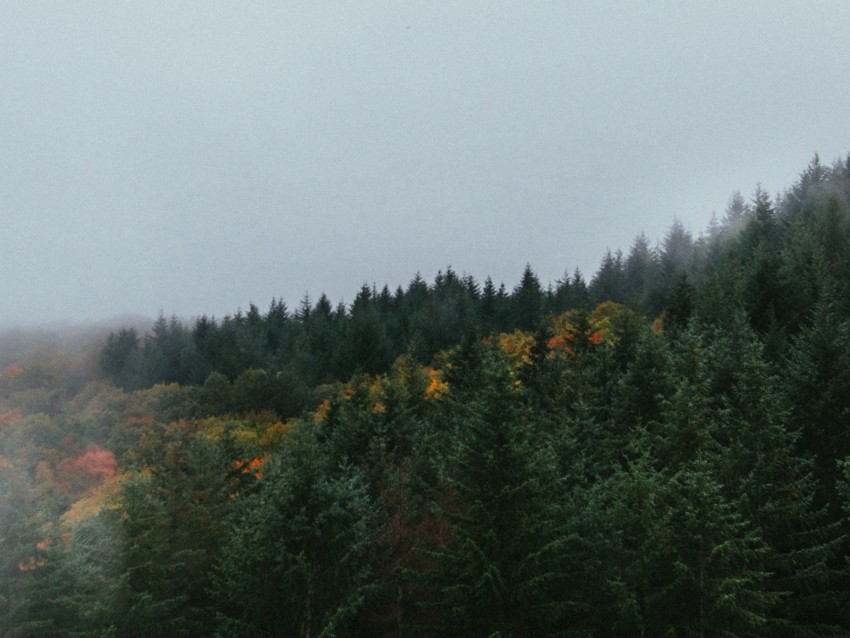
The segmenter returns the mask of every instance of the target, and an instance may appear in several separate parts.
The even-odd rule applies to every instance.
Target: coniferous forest
[[[793,186],[773,197],[757,186],[751,195],[733,194],[724,213],[696,237],[675,221],[657,246],[641,234],[627,250],[606,253],[592,276],[569,270],[555,283],[543,284],[529,265],[514,287],[445,269],[430,283],[418,275],[404,288],[364,285],[347,305],[307,296],[292,309],[279,300],[220,318],[205,316],[191,322],[161,316],[151,327],[126,327],[81,341],[7,335],[0,350],[0,636],[165,637],[637,636],[813,637],[850,635],[850,158],[829,166],[814,157]]]

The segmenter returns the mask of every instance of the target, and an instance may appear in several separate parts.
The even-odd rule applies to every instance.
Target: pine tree
[[[650,246],[649,241],[645,234],[641,233],[633,242],[628,256],[625,262],[625,284],[627,292],[627,301],[635,307],[644,310],[648,309],[648,299],[650,284],[656,277],[657,262],[655,255]]]
[[[768,628],[771,636],[821,636],[836,631],[835,596],[822,594],[837,585],[831,566],[840,551],[840,529],[828,521],[826,509],[816,502],[817,484],[812,473],[812,458],[798,450],[799,431],[787,427],[788,415],[783,406],[779,385],[762,353],[763,347],[740,316],[736,323],[714,329],[702,352],[703,372],[714,407],[723,416],[718,438],[723,445],[723,453],[715,462],[715,469],[724,485],[726,498],[740,502],[738,509],[766,545],[766,550],[758,566],[764,573],[762,589],[782,601],[770,608]]]
[[[311,433],[303,429],[291,435],[284,447],[270,463],[258,493],[244,499],[240,516],[233,522],[216,571],[213,586],[219,605],[219,635],[327,637],[351,635],[351,622],[365,603],[373,586],[370,580],[370,539],[374,529],[374,509],[361,476],[349,467],[336,467],[318,449]]]
[[[743,229],[748,215],[748,211],[745,200],[737,189],[733,193],[727,205],[725,216],[723,220],[723,226],[725,234],[729,236],[735,235]]]
[[[443,402],[457,428],[457,446],[452,457],[447,484],[454,494],[455,510],[446,512],[454,541],[441,552],[439,578],[446,612],[444,632],[448,635],[481,636],[541,636],[554,634],[569,626],[569,614],[573,609],[576,583],[571,582],[565,515],[559,491],[555,457],[550,448],[537,439],[519,387],[513,381],[508,363],[493,346],[469,346],[461,351],[465,359],[454,358],[453,370],[463,369],[462,378],[450,377],[451,397]]]
[[[664,327],[674,333],[681,331],[686,327],[694,311],[697,301],[697,293],[695,288],[690,284],[687,274],[682,272],[677,279],[676,283],[670,295],[669,301],[664,316]]]
[[[618,250],[613,255],[609,249],[603,258],[602,262],[591,283],[589,289],[590,297],[594,304],[599,304],[606,301],[613,301],[619,303],[625,302],[627,297],[626,282],[622,253]]]
[[[185,636],[212,633],[211,612],[213,605],[208,589],[209,575],[221,541],[227,505],[227,474],[232,460],[225,447],[208,438],[194,435],[188,426],[177,424],[162,426],[152,423],[136,446],[125,456],[125,463],[137,467],[122,480],[119,507],[105,510],[105,524],[115,530],[120,558],[120,572],[114,598],[113,622],[116,636]]]
[[[514,291],[511,299],[512,311],[512,325],[522,330],[533,330],[540,320],[543,307],[543,293],[539,280],[528,263],[524,270],[520,283]]]
[[[820,488],[819,502],[829,505],[835,518],[841,510],[835,493],[838,474],[836,460],[850,456],[850,394],[846,391],[850,384],[850,324],[837,313],[830,294],[825,291],[814,307],[810,324],[793,341],[786,357],[784,393],[790,409],[789,420],[792,427],[801,433],[802,448],[815,455],[815,472]]]

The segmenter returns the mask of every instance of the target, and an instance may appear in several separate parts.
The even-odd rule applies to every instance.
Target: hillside
[[[721,636],[848,636],[850,473],[850,158],[827,167],[815,156],[794,184],[774,200],[758,186],[749,201],[734,193],[723,216],[696,238],[675,221],[659,247],[638,236],[626,252],[607,253],[588,281],[578,270],[547,286],[528,265],[514,288],[445,268],[431,284],[418,277],[397,291],[364,285],[348,306],[306,298],[293,310],[278,300],[221,318],[202,317],[190,324],[161,316],[148,332],[129,326],[95,337],[5,336],[0,345],[0,633],[4,636]]]

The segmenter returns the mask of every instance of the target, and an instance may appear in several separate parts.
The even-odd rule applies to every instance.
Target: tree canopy
[[[22,338],[1,343],[0,360],[0,633],[4,636],[502,636],[736,636],[805,637],[850,635],[850,377],[850,159],[827,166],[815,157],[794,185],[774,199],[757,186],[750,200],[733,193],[725,217],[696,238],[677,220],[657,247],[641,234],[626,253],[608,250],[589,283],[578,269],[545,286],[527,264],[515,287],[445,269],[430,283],[419,276],[396,290],[364,284],[348,306],[305,295],[293,312],[280,300],[221,318],[201,317],[190,324],[161,315],[151,327],[127,326],[88,342],[34,346]]]

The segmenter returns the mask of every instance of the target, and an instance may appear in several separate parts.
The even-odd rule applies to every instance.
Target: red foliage
[[[564,348],[566,344],[566,339],[562,336],[555,336],[549,340],[548,345],[547,343],[549,349],[560,348]]]
[[[77,457],[73,461],[73,466],[82,469],[91,476],[98,476],[109,477],[114,476],[116,469],[116,461],[111,451],[103,449],[93,449]]]
[[[18,409],[15,409],[0,413],[0,425],[10,425],[15,423],[23,419],[22,413]]]
[[[0,372],[0,380],[12,379],[17,377],[24,373],[24,368],[18,365],[13,365],[8,366],[1,371]]]
[[[59,470],[65,473],[80,473],[92,477],[108,478],[114,476],[116,472],[116,461],[112,452],[102,448],[92,448],[82,454],[72,458],[65,459],[59,463]]]

